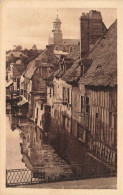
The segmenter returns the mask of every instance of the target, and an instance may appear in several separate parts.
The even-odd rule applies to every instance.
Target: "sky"
[[[44,49],[48,43],[48,38],[52,30],[53,24],[53,23],[58,13],[58,16],[60,19],[62,23],[61,25],[61,29],[63,34],[63,38],[79,39],[80,37],[80,23],[79,19],[83,11],[84,12],[86,13],[93,9],[101,12],[103,20],[107,28],[114,22],[117,17],[117,12],[115,8],[111,9],[110,8],[98,9],[92,8],[88,9],[78,8],[43,8],[39,6],[33,6],[35,7],[27,6],[21,6],[17,5],[15,6],[8,6],[7,5],[5,14],[6,20],[5,24],[6,34],[6,49],[13,49],[13,45],[22,45],[23,49],[26,48],[31,48],[34,44],[36,45],[38,49]]]

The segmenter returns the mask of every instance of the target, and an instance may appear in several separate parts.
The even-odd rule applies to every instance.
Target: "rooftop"
[[[61,23],[61,21],[58,17],[58,14],[57,17],[53,23]]]
[[[75,60],[80,58],[80,46],[79,45],[74,49],[76,50],[74,50],[66,56],[68,57],[66,58],[73,58],[71,59]]]
[[[79,45],[80,40],[78,39],[62,39],[62,45]]]
[[[80,76],[80,70],[79,61],[81,60],[75,60],[74,63],[71,68],[68,69],[62,77],[62,79],[66,81],[66,82],[70,82],[77,81]]]
[[[89,58],[93,59],[93,61],[91,66],[85,75],[85,76],[80,79],[80,83],[84,83],[85,85],[102,86],[110,86],[112,87],[116,85],[117,83],[117,20],[115,20],[115,21],[110,27],[107,32],[97,44],[91,51],[88,57]]]
[[[26,78],[31,79],[37,68],[35,65],[36,60],[37,61],[41,61],[44,57],[47,58],[48,58],[48,67],[50,63],[50,67],[52,62],[52,64],[55,63],[56,63],[57,59],[57,58],[53,53],[53,52],[48,49],[46,49],[35,58],[29,62],[26,70],[25,74],[24,74]]]
[[[99,40],[90,52],[90,53],[87,58],[82,60],[85,64],[85,70],[87,71],[84,76],[80,78],[80,68],[79,49],[77,53],[78,57],[79,58],[74,59],[73,65],[64,73],[62,72],[64,71],[56,71],[55,75],[53,76],[63,77],[61,78],[67,82],[69,82],[78,81],[86,85],[103,86],[108,86],[106,85],[112,86],[116,85],[117,81],[117,21],[115,21],[110,27],[105,35],[100,39]],[[69,57],[70,57],[74,56],[74,52],[75,52],[75,56],[76,58],[76,53],[74,50],[73,53],[69,54]]]

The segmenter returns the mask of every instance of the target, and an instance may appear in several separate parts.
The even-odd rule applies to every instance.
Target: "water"
[[[74,177],[85,178],[93,178],[99,176],[107,175],[109,172],[105,167],[87,155],[87,150],[86,145],[82,144],[78,139],[66,131],[61,130],[52,128],[48,134],[46,134],[38,128],[34,122],[25,117],[13,117],[10,113],[7,117],[7,158],[7,169],[22,169],[27,168],[34,172],[38,170],[45,172],[46,177],[50,179],[60,179],[65,178],[70,179]]]
[[[71,178],[73,174],[70,164],[68,163],[64,160],[56,153],[55,149],[51,146],[47,137],[40,129],[36,127],[35,123],[26,118],[13,117],[9,114],[8,116],[7,114],[7,169],[20,169],[27,168],[33,171],[34,172],[38,170],[43,170],[45,173],[46,177],[51,178],[55,177],[56,178],[67,177]]]
[[[6,168],[9,169],[21,169],[26,168],[24,163],[22,161],[22,156],[21,151],[20,144],[22,141],[22,139],[20,137],[20,131],[17,127],[14,131],[12,131],[11,126],[11,122],[12,118],[10,113],[8,116],[7,114],[6,121],[6,149]]]

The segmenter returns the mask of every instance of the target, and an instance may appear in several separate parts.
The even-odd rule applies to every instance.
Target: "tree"
[[[33,51],[34,50],[37,50],[37,48],[35,44],[32,46]]]
[[[21,51],[22,50],[22,46],[21,45],[17,45],[15,48],[16,51]]]

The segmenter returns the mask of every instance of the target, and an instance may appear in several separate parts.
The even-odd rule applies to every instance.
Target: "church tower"
[[[53,23],[53,28],[51,33],[49,37],[48,44],[49,45],[53,44],[56,45],[61,45],[62,41],[62,37],[61,26],[61,22],[59,18],[58,19],[58,14],[57,17]]]

